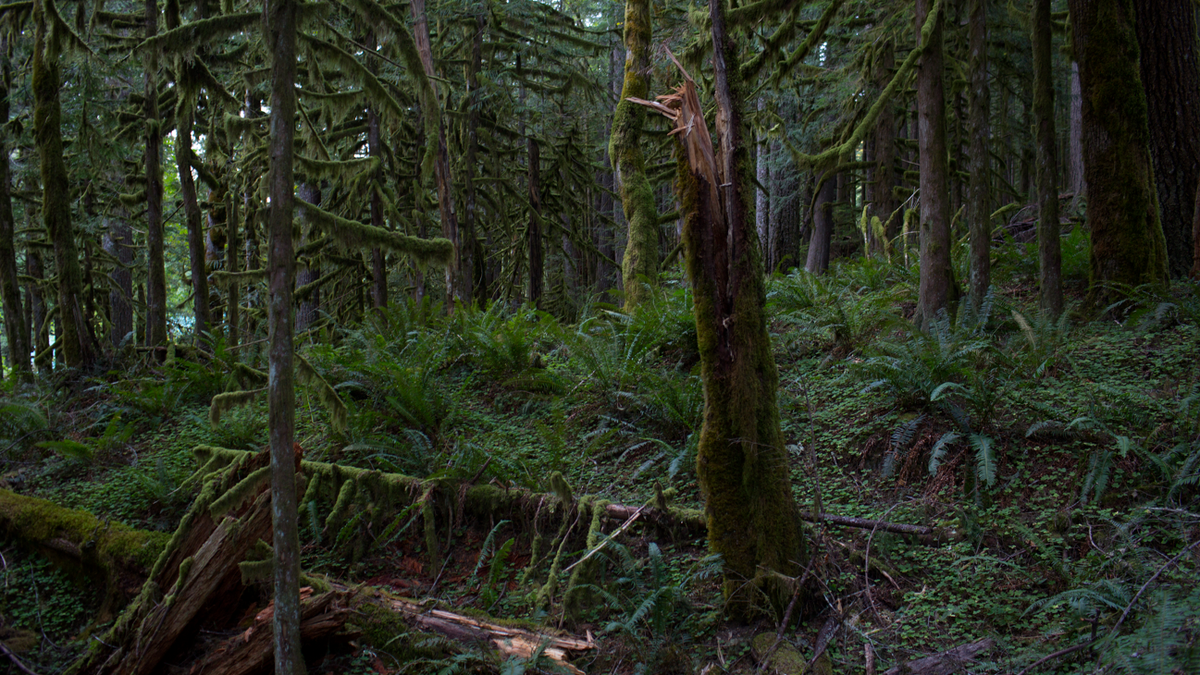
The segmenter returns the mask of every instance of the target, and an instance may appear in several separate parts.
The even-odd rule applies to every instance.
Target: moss
[[[770,654],[764,669],[779,675],[802,675],[808,671],[807,661],[797,649],[786,641],[780,640],[774,652]],[[757,660],[762,662],[767,653],[776,642],[778,636],[774,633],[761,633],[753,638],[751,642],[751,650]]]
[[[86,511],[62,508],[49,501],[15,494],[6,490],[0,490],[0,532],[16,540],[32,544],[40,544],[55,539],[63,539],[82,549],[89,548],[107,571],[114,564],[149,569],[167,542],[169,536],[164,533],[153,533],[136,530],[121,524],[102,521]]]

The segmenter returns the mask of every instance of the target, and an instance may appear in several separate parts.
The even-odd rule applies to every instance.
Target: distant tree
[[[1196,185],[1200,174],[1200,74],[1197,62],[1196,13],[1194,0],[1134,0],[1137,36],[1140,49],[1140,72],[1148,106],[1150,145],[1161,223],[1166,244],[1169,272],[1173,278],[1187,275],[1192,263],[1193,240],[1192,227]]]
[[[1061,276],[1061,250],[1059,226],[1057,134],[1055,129],[1052,66],[1052,24],[1050,0],[1033,0],[1032,13],[1032,37],[1034,73],[1034,92],[1033,107],[1037,152],[1036,177],[1039,212],[1038,224],[1039,276],[1040,307],[1043,313],[1053,318],[1062,313],[1063,303]]]
[[[9,170],[9,155],[8,131],[0,132],[0,299],[4,315],[4,329],[7,340],[9,361],[18,378],[31,378],[29,333],[24,324],[23,309],[21,301],[16,253],[15,226],[11,195],[11,180]],[[10,113],[9,94],[11,87],[10,47],[7,27],[3,27],[0,36],[0,127],[7,129]]]
[[[989,116],[990,112],[990,92],[988,82],[987,40],[988,36],[987,18],[988,0],[971,0],[969,19],[969,58],[970,78],[968,99],[970,136],[969,149],[970,174],[966,210],[970,244],[969,295],[975,307],[981,306],[990,284],[991,240],[991,157]]]
[[[919,327],[926,327],[940,311],[947,310],[955,293],[950,256],[950,206],[948,196],[948,179],[945,99],[943,77],[943,44],[944,4],[941,0],[916,0],[916,22],[921,53],[917,76],[917,88],[920,200],[919,224],[920,238],[920,274],[916,322]]]
[[[1080,67],[1084,161],[1088,198],[1088,220],[1091,232],[1091,271],[1089,304],[1100,309],[1124,295],[1126,289],[1147,283],[1160,284],[1167,282],[1166,246],[1160,221],[1151,161],[1149,124],[1146,101],[1139,71],[1139,48],[1134,26],[1135,18],[1132,0],[1069,0],[1074,46]]]

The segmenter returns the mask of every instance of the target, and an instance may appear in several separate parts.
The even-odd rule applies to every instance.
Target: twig
[[[21,671],[27,675],[37,675],[39,674],[30,669],[22,663],[19,659],[1,639],[0,642],[0,649],[13,663]]]
[[[1083,643],[1057,651],[1040,659],[1024,669],[1017,675],[1026,675],[1042,664],[1051,660],[1059,658],[1092,646],[1098,640],[1094,639]]]
[[[760,658],[759,666],[756,672],[759,675],[763,673],[771,657],[775,652],[783,639],[783,635],[788,625],[795,606],[801,593],[803,586],[813,567],[816,557],[812,555],[805,570],[796,583],[795,590],[779,626],[775,640],[770,647]]]
[[[632,515],[627,518],[625,522],[610,534],[599,544],[580,559],[563,570],[564,573],[569,571],[573,568],[589,559],[595,554],[607,546],[607,544],[618,536],[634,522],[640,515],[647,506],[641,506]]]

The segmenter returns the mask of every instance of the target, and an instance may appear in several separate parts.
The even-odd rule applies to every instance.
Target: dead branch
[[[988,638],[960,646],[943,652],[905,663],[885,671],[884,675],[951,675],[955,673],[964,672],[964,667],[969,661],[973,661],[977,655],[991,649],[995,643],[993,639]]]

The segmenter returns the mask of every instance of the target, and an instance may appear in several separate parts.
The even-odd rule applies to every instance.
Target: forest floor
[[[1178,283],[1169,292],[1140,289],[1105,319],[1084,320],[1079,313],[1087,244],[1067,239],[1066,275],[1078,304],[1058,322],[1038,316],[1028,253],[1013,243],[998,253],[996,295],[919,335],[904,321],[917,287],[914,268],[872,261],[837,265],[827,277],[777,276],[768,287],[782,411],[796,499],[803,511],[939,528],[936,539],[817,522],[810,526],[813,600],[781,634],[801,661],[818,660],[827,673],[875,672],[987,637],[996,643],[959,672],[1196,672],[1200,665],[1200,507],[1200,288]],[[702,407],[688,292],[675,281],[643,310],[629,315],[602,303],[578,310],[582,320],[567,324],[530,310],[442,312],[437,306],[401,305],[355,329],[338,328],[336,345],[310,343],[299,349],[322,379],[298,396],[298,439],[307,459],[418,477],[439,485],[480,484],[562,495],[561,473],[571,493],[640,507],[662,491],[675,507],[702,508],[693,468]],[[751,643],[774,640],[780,617],[765,606],[762,621],[749,626],[724,621],[717,561],[707,556],[702,532],[633,526],[608,542],[588,578],[573,583],[566,568],[588,550],[586,521],[558,534],[537,531],[541,515],[464,518],[449,499],[432,535],[413,523],[412,507],[361,502],[347,512],[338,495],[318,496],[301,511],[305,571],[347,583],[379,586],[405,596],[593,638],[597,647],[572,661],[588,673],[787,673],[779,659],[763,668]],[[258,400],[209,420],[212,396],[234,388],[236,362],[264,368],[260,346],[217,350],[202,365],[183,360],[108,373],[79,385],[6,394],[2,487],[144,530],[172,532],[197,493],[195,447],[205,445],[251,450],[265,447],[265,402]],[[38,674],[59,673],[103,627],[94,615],[103,598],[11,539],[1,540],[0,637]],[[548,660],[501,659],[480,647],[362,627],[362,638],[310,661],[311,673],[555,672]],[[316,390],[331,386],[348,408],[345,429],[337,429]],[[1040,658],[1074,646],[1075,651],[1038,664]]]

